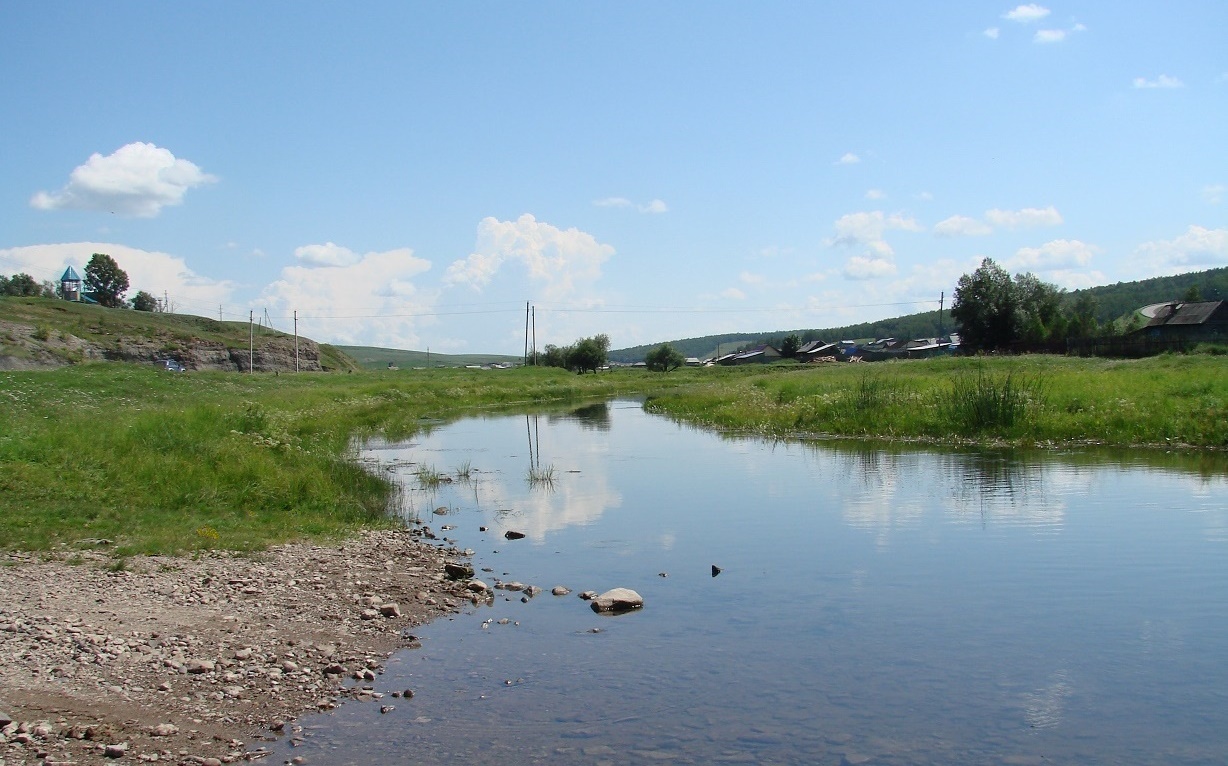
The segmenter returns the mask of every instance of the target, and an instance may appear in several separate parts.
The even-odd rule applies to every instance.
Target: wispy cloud
[[[1037,248],[1021,247],[1009,265],[1015,268],[1046,270],[1062,269],[1074,266],[1086,266],[1100,249],[1093,245],[1077,240],[1060,239],[1051,241]]]
[[[959,215],[954,215],[934,225],[933,231],[934,235],[943,238],[952,238],[974,236],[984,236],[992,233],[992,227],[977,219]]]
[[[861,159],[857,154],[850,152],[843,154],[834,164],[841,165],[851,165],[860,163]]]
[[[1033,23],[1050,15],[1050,10],[1037,4],[1028,4],[1024,5],[1020,5],[1004,14],[1003,18],[1010,21],[1018,23]]]
[[[1038,44],[1052,44],[1061,42],[1065,40],[1067,35],[1067,31],[1060,29],[1046,29],[1044,30],[1038,30],[1033,37],[1033,41]]]
[[[992,27],[985,29],[982,33],[986,38],[997,40],[1000,35],[1000,31],[998,27]]]
[[[1136,89],[1177,89],[1185,87],[1184,83],[1180,79],[1163,74],[1152,80],[1142,77],[1136,77],[1133,81],[1133,87]]]
[[[621,197],[608,197],[593,201],[594,206],[612,208],[633,208],[642,213],[651,214],[662,214],[669,211],[668,205],[663,201],[659,199],[654,199],[650,202],[645,204],[637,204],[627,198]]]
[[[111,212],[127,216],[148,218],[157,216],[165,206],[180,205],[188,190],[218,180],[186,159],[176,158],[169,150],[147,143],[138,142],[125,145],[106,157],[95,153],[83,164],[73,170],[66,185],[57,192],[38,191],[30,200],[31,207],[42,210],[75,209]]]
[[[865,199],[872,200],[883,200],[887,198],[886,193],[880,189],[869,189],[865,194]]]
[[[986,212],[985,218],[993,225],[1011,229],[1061,225],[1063,219],[1055,207],[1050,206],[1046,208],[1026,208],[1014,211],[997,209],[992,209]]]
[[[1205,185],[1202,190],[1202,196],[1205,201],[1211,204],[1219,204],[1222,200],[1226,187],[1221,183]]]
[[[859,281],[882,278],[893,275],[898,271],[895,263],[890,259],[869,255],[852,256],[846,263],[842,272],[846,278]]]

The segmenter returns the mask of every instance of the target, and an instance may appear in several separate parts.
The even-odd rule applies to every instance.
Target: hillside
[[[355,346],[335,346],[339,351],[347,355],[359,366],[366,369],[387,369],[390,364],[401,369],[408,369],[434,367],[462,367],[472,365],[507,364],[520,364],[524,357],[493,354],[446,354],[375,347]]]
[[[652,344],[613,350],[609,354],[611,361],[626,363],[642,361],[646,353],[666,341],[687,357],[706,358],[715,356],[718,348],[723,353],[763,343],[778,345],[787,335],[796,334],[805,342],[811,340],[870,340],[889,337],[912,338],[939,336],[956,330],[947,311],[943,313],[940,323],[939,311],[932,311],[835,328],[781,330],[762,333],[741,333],[707,336],[677,340],[663,340]],[[1228,300],[1228,267],[1204,271],[1089,288],[1068,293],[1066,298],[1072,302],[1086,294],[1096,301],[1096,319],[1103,324],[1128,315],[1149,304],[1182,299],[1191,288],[1197,288],[1202,300]]]
[[[94,360],[110,360],[152,364],[174,359],[189,370],[262,371],[294,371],[297,367],[294,336],[258,326],[252,336],[249,356],[249,324],[240,322],[222,322],[195,315],[142,312],[42,298],[0,297],[0,369],[26,369],[54,367]],[[304,371],[352,370],[358,367],[353,360],[333,347],[299,336],[297,368]]]

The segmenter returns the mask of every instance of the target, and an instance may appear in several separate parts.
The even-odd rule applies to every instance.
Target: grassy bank
[[[1002,441],[1023,445],[1087,443],[1129,447],[1186,445],[1203,449],[1228,449],[1228,357],[1203,355],[1165,356],[1142,360],[1120,361],[1040,356],[1016,358],[953,358],[860,365],[778,366],[714,375],[705,382],[652,397],[648,408],[685,421],[731,430],[779,436],[802,434],[919,439],[947,442]]]
[[[286,540],[338,536],[361,526],[381,525],[392,487],[355,466],[351,452],[352,437],[378,433],[401,438],[424,426],[424,418],[443,419],[482,408],[574,400],[643,390],[662,381],[638,372],[578,376],[558,370],[470,371],[466,370],[407,373],[244,375],[229,373],[173,374],[130,365],[94,364],[40,372],[0,372],[0,548],[44,549],[96,539],[113,540],[119,554],[187,551],[204,548],[257,549]]]
[[[289,540],[330,538],[383,523],[393,487],[354,464],[353,438],[377,434],[400,439],[437,422],[488,408],[538,405],[633,393],[649,394],[648,408],[694,424],[770,436],[823,435],[959,442],[1181,447],[1207,450],[1228,448],[1228,358],[1192,355],[1121,361],[1036,357],[1004,359],[950,359],[885,363],[679,370],[664,376],[629,369],[581,377],[554,368],[495,371],[451,370],[387,373],[268,375],[209,373],[178,375],[132,365],[94,364],[40,372],[0,372],[0,548],[47,549],[107,538],[118,555],[218,548],[250,550]]]

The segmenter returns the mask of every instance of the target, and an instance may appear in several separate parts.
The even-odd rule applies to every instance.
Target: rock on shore
[[[304,711],[333,708],[341,699],[364,694],[352,679],[373,680],[392,651],[416,643],[404,630],[455,609],[468,597],[464,584],[445,577],[444,562],[459,551],[427,545],[408,531],[374,531],[337,546],[285,545],[257,554],[207,553],[194,558],[153,557],[127,560],[122,569],[110,558],[97,553],[0,554],[0,712],[0,763],[69,762],[83,763],[228,761],[259,756],[259,740],[294,731],[291,721]]]

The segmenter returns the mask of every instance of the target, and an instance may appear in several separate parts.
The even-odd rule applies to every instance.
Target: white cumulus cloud
[[[1133,87],[1136,89],[1177,89],[1185,87],[1183,82],[1180,79],[1163,74],[1152,80],[1142,77],[1138,77],[1133,80]]]
[[[39,281],[48,280],[56,283],[69,265],[84,277],[84,268],[94,253],[104,253],[112,256],[129,278],[128,299],[140,291],[146,291],[160,298],[165,295],[176,311],[216,316],[217,305],[228,301],[234,289],[234,283],[202,276],[190,268],[182,257],[158,251],[148,251],[115,243],[93,242],[75,242],[0,249],[0,259],[5,265],[7,271],[28,273]]]
[[[362,258],[350,249],[329,242],[322,245],[307,245],[296,248],[294,254],[299,262],[307,266],[347,266],[358,262]]]
[[[330,243],[300,247],[295,252],[301,264],[284,267],[278,279],[265,287],[257,303],[285,316],[297,311],[300,318],[299,332],[307,336],[337,343],[411,348],[418,343],[420,326],[434,322],[431,317],[421,316],[433,310],[435,296],[418,288],[413,279],[430,269],[431,263],[414,255],[410,248],[368,253],[360,256],[345,248]],[[335,262],[328,263],[331,252]]]
[[[153,217],[159,215],[163,207],[181,204],[188,190],[218,180],[186,159],[176,158],[169,150],[147,143],[137,142],[123,146],[107,157],[95,153],[83,164],[73,170],[66,185],[59,191],[52,192],[38,191],[30,201],[31,206],[39,210],[79,209],[109,212],[136,217]]]
[[[970,236],[983,236],[992,233],[992,227],[979,220],[969,217],[958,215],[954,215],[934,225],[933,235],[944,238],[952,238]]]
[[[1018,250],[1013,261],[1010,265],[1014,268],[1045,270],[1052,270],[1087,265],[1098,251],[1098,247],[1076,240],[1059,239],[1051,241],[1037,248],[1024,247]]]
[[[1157,240],[1141,244],[1134,253],[1135,261],[1150,275],[1176,273],[1193,268],[1214,268],[1228,265],[1228,228],[1210,229],[1191,224],[1185,233],[1171,240]]]
[[[1050,10],[1037,4],[1027,4],[1025,5],[1020,5],[1004,14],[1002,18],[1018,23],[1030,23],[1035,22],[1046,17],[1050,14]]]
[[[993,225],[1011,229],[1061,225],[1063,221],[1062,217],[1055,207],[1051,206],[1045,208],[1026,208],[1016,211],[993,209],[986,212],[985,218]]]
[[[847,245],[880,241],[887,230],[921,231],[922,227],[913,219],[899,214],[886,214],[881,211],[867,211],[845,214],[835,222],[836,236],[828,245]]]
[[[896,273],[897,268],[894,262],[885,258],[877,257],[868,254],[851,257],[846,263],[843,272],[845,277],[855,280],[868,280],[890,276]]]
[[[517,262],[526,269],[531,281],[541,287],[545,298],[555,300],[568,299],[577,287],[592,285],[601,276],[601,265],[616,252],[613,247],[598,242],[592,235],[574,228],[564,230],[537,220],[530,214],[524,214],[514,221],[501,221],[489,216],[479,223],[475,251],[466,258],[453,262],[445,272],[444,283],[450,285],[468,285],[478,290],[486,286],[507,262]]]

